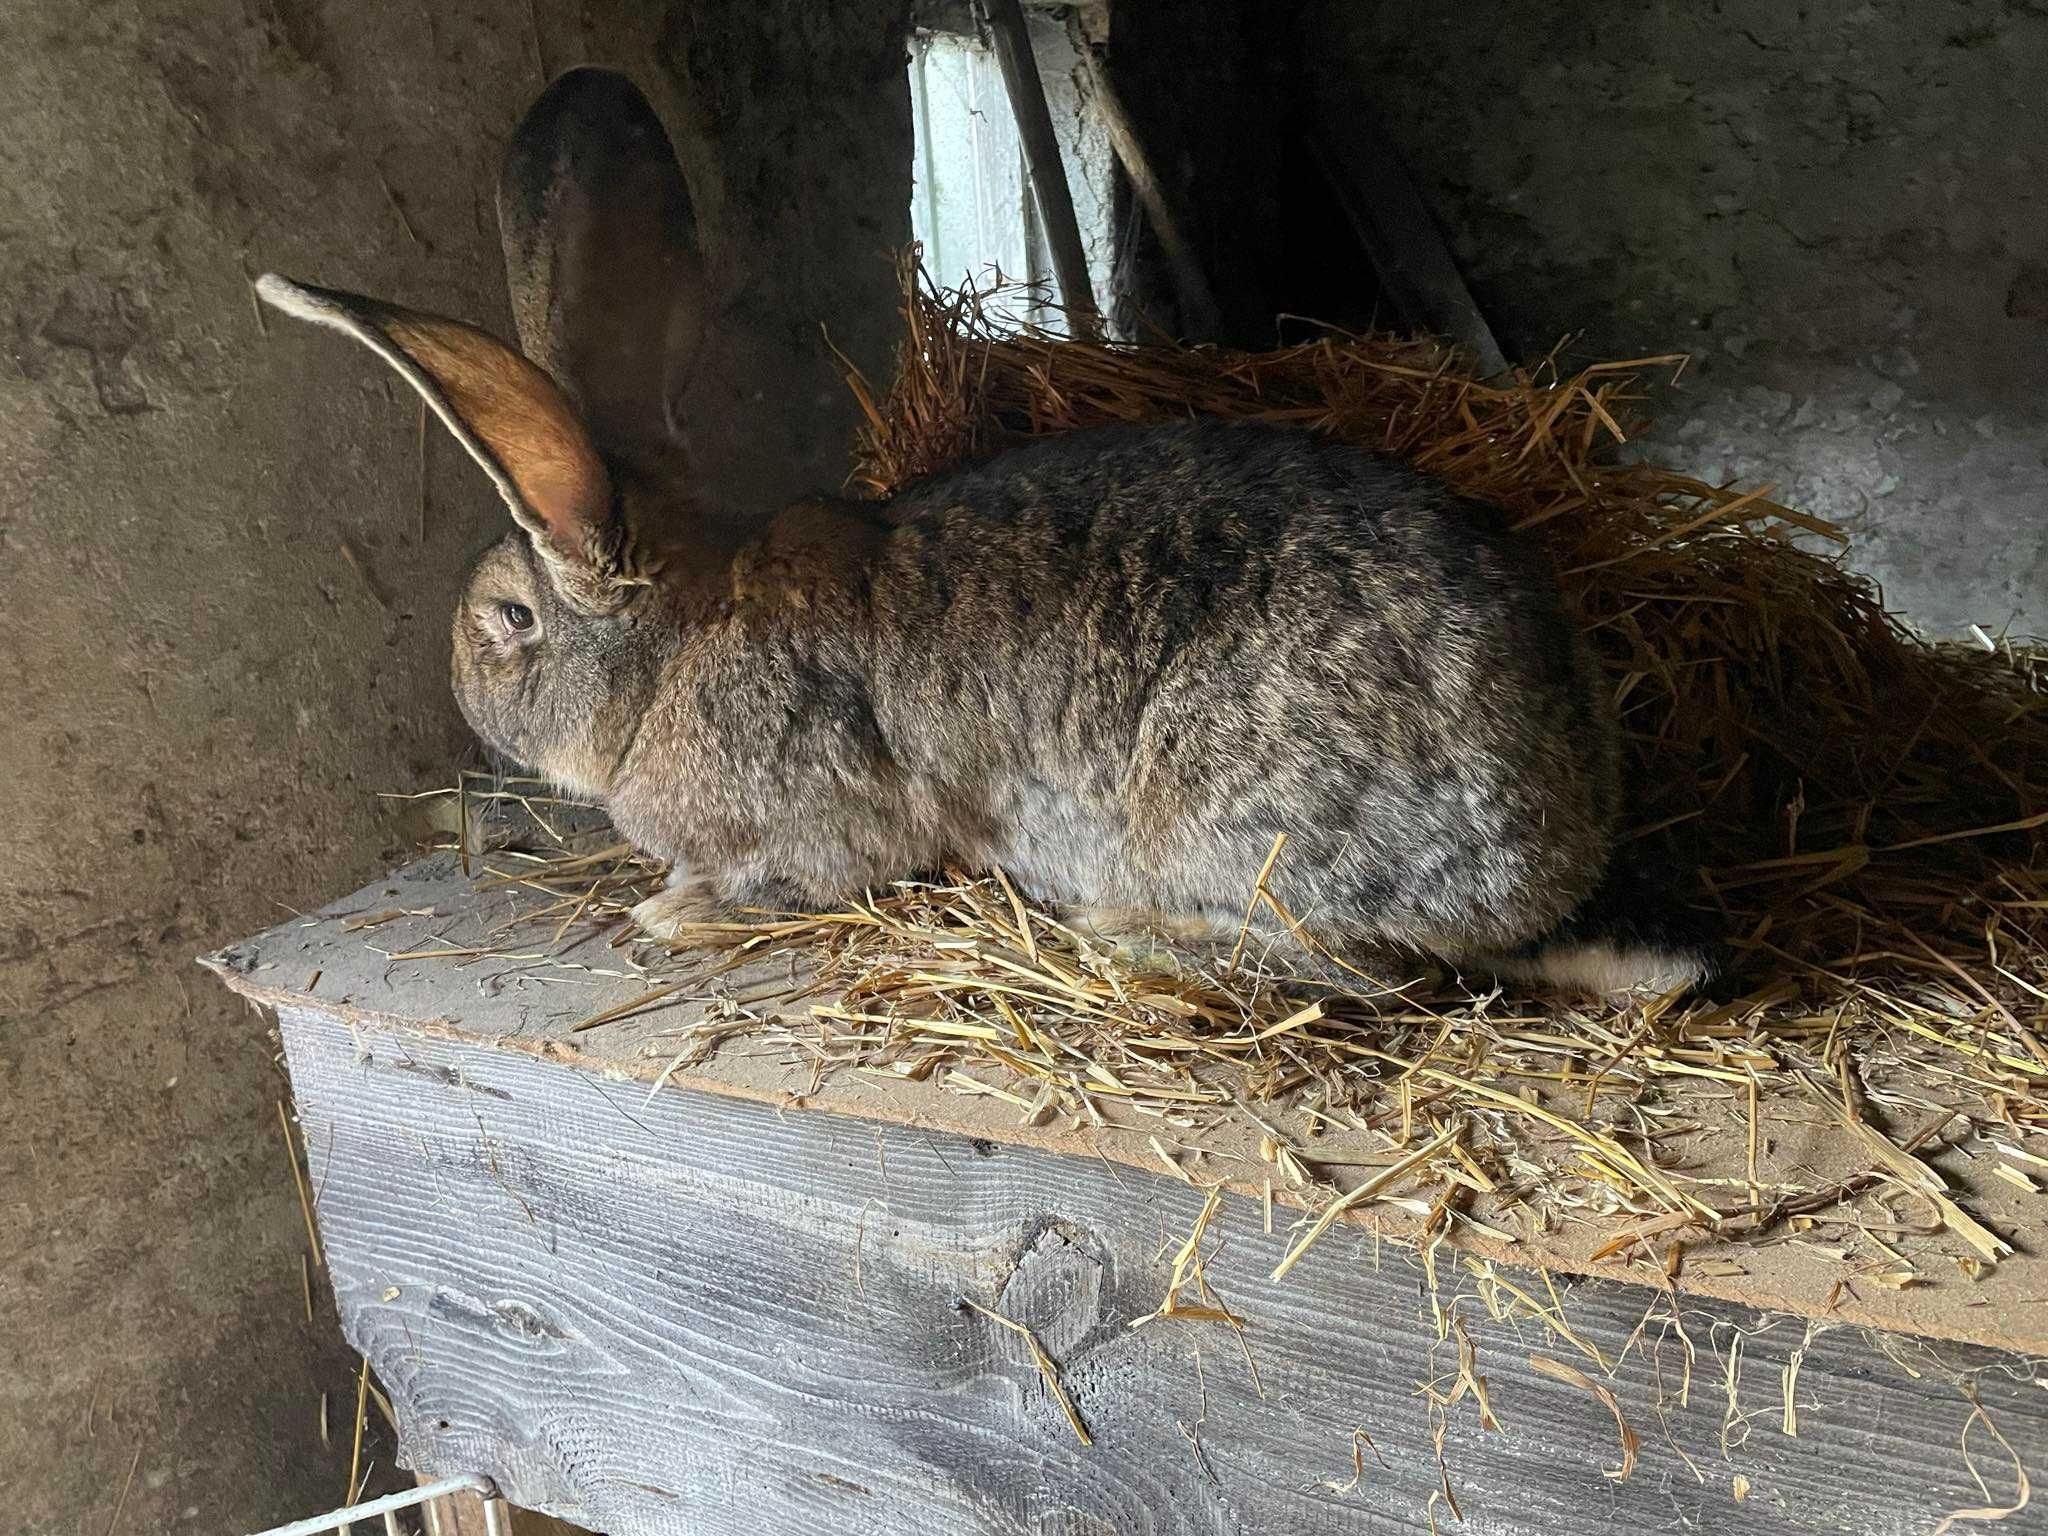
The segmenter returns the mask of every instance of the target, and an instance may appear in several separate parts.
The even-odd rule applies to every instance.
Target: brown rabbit
[[[523,356],[467,325],[265,276],[265,301],[365,342],[413,385],[496,483],[517,527],[475,567],[454,619],[454,689],[474,729],[492,746],[607,808],[622,833],[678,871],[635,915],[658,937],[738,904],[782,908],[830,901],[922,870],[999,867],[1028,892],[1111,932],[1149,924],[1179,936],[1234,932],[1277,835],[1289,838],[1268,885],[1321,941],[1343,950],[1395,944],[1464,964],[1595,988],[1682,985],[1703,973],[1701,951],[1642,939],[1604,883],[1619,809],[1615,712],[1541,554],[1509,533],[1500,515],[1391,460],[1297,430],[1209,422],[1090,430],[1033,443],[916,485],[886,503],[804,502],[744,532],[693,505],[667,417],[674,367],[701,334],[703,281],[688,194],[658,119],[621,76],[581,69],[557,81],[531,110],[509,151],[499,206]]]

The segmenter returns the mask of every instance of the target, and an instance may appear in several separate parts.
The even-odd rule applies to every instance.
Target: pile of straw
[[[1566,370],[1555,356],[1506,380],[1478,381],[1455,353],[1435,341],[1334,333],[1275,352],[1104,345],[997,329],[981,291],[939,291],[910,266],[897,379],[884,397],[853,380],[866,415],[854,481],[879,495],[960,459],[1031,437],[1105,423],[1173,420],[1195,414],[1295,423],[1406,459],[1468,494],[1503,507],[1551,552],[1570,603],[1598,645],[1624,715],[1633,805],[1629,839],[1661,843],[1665,864],[1698,871],[1699,897],[1723,922],[1754,1006],[1657,1009],[1647,1031],[1574,1013],[1589,1035],[1575,1047],[1553,1038],[1552,1066],[1579,1058],[1651,1077],[1696,1042],[1710,1042],[1708,1071],[1789,1066],[1771,1038],[1810,1041],[1818,1068],[1849,1060],[1875,1077],[1900,1044],[1932,1049],[1947,1102],[1964,1097],[2019,1129],[2048,1130],[2048,886],[2041,831],[2048,822],[2048,719],[2033,652],[1990,641],[1974,649],[1929,644],[1887,613],[1874,586],[1843,563],[1846,535],[1757,491],[1711,485],[1620,453],[1645,427],[1639,406],[1652,376],[1678,377],[1683,357],[1652,357]],[[1512,1025],[1479,1053],[1501,1067],[1513,1053]],[[1412,1021],[1435,1033],[1455,1006]]]
[[[2048,993],[2048,916],[2040,831],[2048,822],[2048,716],[2033,654],[2004,644],[1970,650],[1926,644],[1886,612],[1874,586],[1840,562],[1847,539],[1837,527],[1766,499],[1614,455],[1644,428],[1638,410],[1647,376],[1683,368],[1679,355],[1599,364],[1564,374],[1555,357],[1506,381],[1478,381],[1436,341],[1336,334],[1272,353],[1093,344],[993,330],[983,292],[939,292],[911,274],[898,380],[882,399],[854,380],[866,415],[855,482],[880,494],[957,460],[1027,438],[1105,423],[1173,420],[1196,414],[1298,424],[1403,458],[1467,493],[1505,508],[1552,552],[1570,601],[1601,650],[1625,716],[1636,838],[1655,837],[1701,873],[1705,893],[1753,971],[1781,966],[1816,1004],[1863,996],[1867,986],[1935,987],[1961,1016],[2003,1027],[2011,1047],[2048,1069],[2048,1052],[2025,1038]]]
[[[1160,1159],[1182,1177],[1200,1177],[1202,1131],[1223,1121],[1256,1128],[1269,1178],[1329,1214],[1367,1199],[1406,1207],[1437,1234],[1460,1222],[1493,1233],[1590,1217],[1614,1223],[1608,1244],[1672,1266],[1687,1234],[1737,1237],[1855,1216],[1858,1201],[1915,1196],[1934,1212],[1938,1250],[1971,1275],[2009,1253],[1922,1160],[1964,1139],[2037,1169],[2048,1164],[2025,1140],[2048,1131],[2048,864],[2048,727],[2033,654],[2002,644],[1963,649],[1928,644],[1887,614],[1874,587],[1842,564],[1840,530],[1766,499],[1623,458],[1649,378],[1683,366],[1675,356],[1565,370],[1555,357],[1508,380],[1479,381],[1439,343],[1340,333],[1270,353],[1091,343],[996,329],[983,292],[939,292],[910,270],[899,377],[885,395],[852,378],[866,415],[854,483],[873,494],[1032,435],[1198,414],[1296,423],[1402,457],[1510,513],[1553,554],[1570,601],[1599,645],[1625,719],[1635,801],[1630,832],[1698,874],[1698,899],[1720,915],[1742,968],[1739,1002],[1670,998],[1616,1005],[1474,990],[1416,968],[1332,987],[1295,978],[1297,956],[1252,948],[1205,956],[1108,952],[1027,905],[997,876],[906,883],[829,914],[762,914],[693,935],[714,949],[794,958],[806,979],[728,1014],[807,1052],[819,1071],[885,1072],[1012,1104],[1020,1118],[1157,1124]],[[619,922],[647,873],[613,849],[596,887],[588,854],[553,873],[545,856],[513,877],[552,898],[539,920]],[[1776,1097],[1840,1132],[1841,1168],[1826,1177],[1773,1159],[1758,1103]],[[1363,1184],[1316,1154],[1323,1131],[1369,1136],[1391,1161]],[[1914,1259],[1879,1242],[1885,1284],[1926,1278]]]

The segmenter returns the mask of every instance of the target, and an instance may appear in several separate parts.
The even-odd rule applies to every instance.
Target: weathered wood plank
[[[1068,324],[1079,338],[1094,339],[1100,332],[1100,318],[1090,280],[1086,256],[1057,139],[1020,0],[974,0],[978,14],[986,21],[1014,116]]]
[[[1383,293],[1411,324],[1449,339],[1470,352],[1482,378],[1507,372],[1508,362],[1427,208],[1390,141],[1349,102],[1332,103],[1311,94],[1314,129],[1310,144],[1380,279]]]
[[[676,1059],[680,1031],[725,1016],[726,1000],[787,986],[790,961],[771,954],[750,968],[669,991],[667,962],[657,1003],[632,1011],[652,986],[626,952],[586,929],[557,942],[514,917],[551,899],[501,882],[480,891],[446,855],[401,870],[310,918],[293,921],[210,960],[237,991],[268,1006],[317,1005],[368,1027],[409,1026],[496,1049],[534,1053],[651,1083]],[[2048,1250],[2030,1235],[2041,1229],[2042,1198],[1990,1174],[1996,1158],[1957,1147],[1929,1156],[1973,1215],[2015,1242],[2018,1252],[1987,1275],[1968,1281],[1934,1249],[1918,1266],[1929,1282],[1901,1290],[1874,1283],[1818,1243],[1746,1244],[1693,1240],[1677,1284],[1691,1294],[1844,1322],[2048,1354]],[[676,1079],[718,1094],[819,1109],[1122,1164],[1154,1177],[1160,1168],[1151,1144],[1159,1122],[1104,1104],[1102,1124],[1025,1124],[1010,1104],[960,1095],[936,1083],[841,1071],[819,1078],[803,1052],[739,1034]],[[1462,1248],[1505,1263],[1666,1284],[1655,1248],[1599,1258],[1612,1222],[1570,1221],[1532,1227],[1515,1210],[1495,1210],[1484,1196],[1473,1199],[1470,1215],[1521,1234],[1517,1242],[1496,1242],[1476,1228],[1456,1234]],[[1781,1162],[1818,1185],[1864,1170],[1826,1116],[1798,1104],[1763,1113],[1763,1135]],[[1227,1115],[1179,1138],[1198,1149],[1201,1176],[1233,1178],[1256,1190],[1266,1173],[1251,1125]],[[1740,1174],[1743,1124],[1731,1119],[1690,1141],[1691,1153],[1663,1152],[1671,1171],[1699,1176]],[[1347,1157],[1341,1137],[1317,1134],[1287,1105],[1264,1105],[1260,1112],[1324,1160]],[[1378,1215],[1391,1232],[1413,1231],[1417,1220],[1387,1206]],[[812,998],[776,1003],[801,1025]],[[588,1031],[579,1022],[624,1008],[627,1014]],[[1375,1161],[1379,1149],[1361,1145],[1358,1156]],[[1704,1117],[1711,1105],[1694,1099],[1689,1108]]]
[[[1214,341],[1221,324],[1221,311],[1206,275],[1135,124],[1116,89],[1107,63],[1095,49],[1083,46],[1079,51],[1080,65],[1088,81],[1089,98],[1137,200],[1146,213],[1172,281],[1181,322],[1180,333],[1183,341]]]
[[[1288,1236],[1262,1232],[1253,1202],[1229,1199],[1210,1229],[1209,1278],[1248,1323],[1258,1388],[1231,1332],[1217,1323],[1131,1322],[1159,1306],[1170,1252],[1196,1221],[1204,1196],[1184,1184],[1095,1160],[624,1080],[578,1062],[506,1050],[299,1002],[280,1014],[341,1316],[391,1394],[416,1471],[484,1470],[517,1502],[614,1535],[806,1532],[1304,1533],[1449,1528],[1422,1381],[1448,1391],[1458,1374],[1458,1334],[1438,1342],[1428,1289],[1412,1256],[1340,1224],[1280,1283],[1268,1279]],[[1927,1531],[1945,1510],[1982,1502],[1959,1452],[1967,1370],[1998,1428],[2038,1472],[2048,1451],[2048,1396],[2006,1357],[1958,1345],[1944,1350],[1689,1302],[1683,1316],[1698,1356],[1682,1396],[1683,1350],[1668,1321],[1648,1324],[1610,1383],[1643,1448],[1633,1476],[1616,1482],[1617,1431],[1605,1406],[1528,1366],[1540,1354],[1605,1374],[1537,1322],[1493,1323],[1447,1250],[1437,1297],[1468,1333],[1502,1430],[1482,1430],[1470,1395],[1443,1413],[1443,1464],[1471,1531]],[[1611,1360],[1666,1298],[1590,1280],[1561,1291],[1571,1328]],[[1052,1357],[1095,1445],[1083,1448],[1017,1337],[957,1302],[965,1296],[1031,1327]],[[1381,1456],[1351,1490],[1353,1428],[1369,1432]],[[2012,1481],[1981,1427],[1973,1444],[1995,1494]],[[1797,1437],[1785,1434],[1786,1374],[1796,1360]],[[1885,1353],[1912,1351],[1913,1377]]]

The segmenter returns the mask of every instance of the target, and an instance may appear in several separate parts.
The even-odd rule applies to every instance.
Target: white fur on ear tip
[[[256,295],[265,303],[285,314],[312,322],[332,325],[338,317],[336,307],[316,291],[275,273],[265,272],[254,281]]]
[[[529,510],[518,485],[501,460],[455,408],[441,385],[413,355],[394,342],[379,317],[396,311],[357,296],[299,284],[276,273],[264,273],[254,281],[254,289],[260,299],[281,312],[349,336],[369,348],[413,388],[493,482],[517,522],[531,533],[544,534],[543,521]]]

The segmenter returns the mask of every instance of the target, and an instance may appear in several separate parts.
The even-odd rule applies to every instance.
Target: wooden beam
[[[472,1492],[432,1499],[422,1506],[426,1536],[518,1536],[518,1530],[501,1510],[497,1530],[493,1531],[484,1498]],[[421,1482],[432,1481],[422,1477]]]
[[[800,1106],[1015,1145],[1157,1174],[1159,1120],[1100,1100],[1091,1119],[1024,1117],[1002,1098],[967,1095],[938,1082],[842,1068],[822,1076],[800,1041],[811,1035],[810,1008],[840,1000],[828,986],[804,991],[796,956],[772,950],[702,986],[673,984],[693,974],[689,957],[657,957],[644,945],[609,960],[604,936],[588,926],[549,945],[555,898],[492,874],[472,855],[479,886],[450,852],[399,870],[321,911],[206,958],[227,984],[260,1006],[333,1008],[356,1027],[449,1031],[486,1049],[532,1052],[647,1087],[661,1080],[780,1107]],[[1521,1268],[1617,1279],[1819,1320],[2048,1354],[2048,1251],[2026,1235],[2039,1230],[2038,1195],[1991,1173],[1996,1160],[1953,1147],[1927,1157],[1976,1220],[2020,1240],[2018,1252],[1987,1273],[1960,1273],[1940,1239],[1892,1234],[1924,1282],[1901,1288],[1869,1281],[1826,1243],[1757,1243],[1696,1233],[1674,1279],[1657,1243],[1615,1248],[1616,1220],[1537,1220],[1511,1190],[1472,1194],[1454,1240],[1462,1253]],[[1259,1124],[1230,1113],[1177,1133],[1207,1173],[1256,1198],[1270,1169],[1257,1144],[1265,1126],[1297,1146],[1312,1146],[1339,1188],[1379,1155],[1370,1141],[1319,1130],[1298,1106],[1275,1100],[1260,1107]],[[1773,1162],[1817,1189],[1864,1177],[1869,1161],[1827,1116],[1767,1115]],[[1695,1151],[1677,1166],[1690,1179],[1718,1183],[1743,1177],[1747,1118],[1739,1099],[1687,1098]],[[782,1044],[734,1031],[725,997],[778,997],[789,1018]],[[1382,1204],[1374,1217],[1391,1237],[1414,1242],[1426,1228],[1422,1216]],[[1580,1112],[1584,1086],[1524,1083],[1562,1117]],[[731,1043],[679,1063],[676,1041],[707,1036]],[[652,962],[652,975],[627,962]]]
[[[1433,1283],[1414,1256],[1341,1222],[1280,1282],[1270,1278],[1295,1239],[1283,1210],[1269,1235],[1257,1202],[1229,1197],[1209,1216],[1202,1251],[1213,1298],[1244,1324],[1158,1318],[1173,1254],[1203,1218],[1205,1192],[1179,1180],[989,1141],[628,1081],[542,1050],[499,1049],[439,1026],[385,1027],[316,1003],[279,1011],[340,1317],[391,1395],[409,1464],[426,1475],[482,1470],[516,1502],[613,1535],[770,1536],[838,1527],[856,1531],[1251,1533],[1450,1528],[1451,1509],[1488,1532],[1616,1536],[1677,1523],[1734,1536],[1791,1529],[1927,1530],[1948,1510],[1984,1503],[1960,1452],[1968,1380],[1998,1431],[2037,1472],[2048,1453],[2048,1397],[1995,1352],[1869,1336],[1596,1282],[1561,1287],[1438,1252]],[[1978,1447],[1996,1503],[2011,1474]],[[1640,1443],[1623,1480],[1622,1423]],[[1522,1315],[1496,1322],[1486,1300]]]
[[[517,1509],[499,1500],[495,1528],[482,1496],[469,1492],[440,1497],[421,1506],[426,1536],[591,1536],[581,1528],[547,1515]]]
[[[1410,323],[1448,339],[1471,353],[1485,377],[1505,372],[1509,364],[1420,195],[1385,135],[1351,104],[1324,103],[1315,114],[1310,142],[1321,166],[1378,275],[1385,296]]]
[[[1084,45],[1078,50],[1090,86],[1090,100],[1158,241],[1172,281],[1183,324],[1184,340],[1214,340],[1221,323],[1221,314],[1213,292],[1130,117],[1114,87],[1107,65],[1095,50]]]
[[[975,0],[988,26],[1017,124],[1035,199],[1044,223],[1055,276],[1074,334],[1086,340],[1099,335],[1100,320],[1089,277],[1086,257],[1052,120],[1019,0]]]

